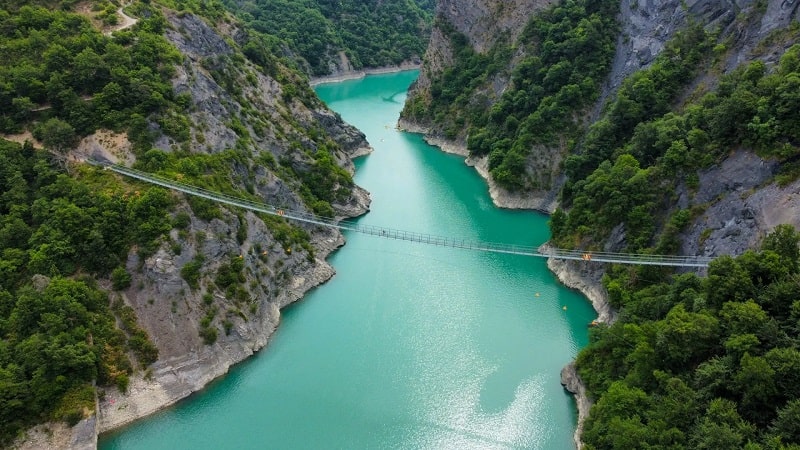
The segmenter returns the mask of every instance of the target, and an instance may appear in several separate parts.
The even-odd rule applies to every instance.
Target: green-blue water
[[[280,327],[267,348],[203,390],[171,408],[101,438],[101,449],[197,449],[456,448],[514,448],[571,449],[576,415],[572,400],[559,384],[559,371],[587,341],[587,325],[595,316],[586,300],[556,283],[542,259],[472,252],[350,234],[346,245],[329,259],[338,275],[300,302],[286,309]],[[404,72],[318,86],[317,94],[347,121],[364,131],[376,152],[357,161],[356,182],[372,192],[372,209],[362,222],[407,230],[534,246],[549,239],[545,215],[493,208],[483,181],[457,156],[447,155],[427,145],[419,135],[398,132],[394,128],[408,86],[418,73]]]

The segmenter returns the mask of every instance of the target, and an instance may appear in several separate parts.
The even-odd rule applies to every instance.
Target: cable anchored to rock
[[[204,198],[220,203],[280,217],[285,219],[390,239],[414,242],[430,245],[488,252],[590,262],[681,267],[707,267],[712,258],[701,256],[684,256],[605,252],[588,252],[584,250],[572,250],[549,247],[538,247],[488,242],[434,235],[379,226],[360,224],[345,220],[339,221],[302,211],[288,210],[267,204],[208,190],[195,186],[116,164],[90,159],[88,162],[120,174],[169,189]]]

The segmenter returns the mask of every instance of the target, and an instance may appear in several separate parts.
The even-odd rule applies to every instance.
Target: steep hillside
[[[30,424],[53,419],[80,423],[65,441],[47,431],[32,434],[31,446],[90,445],[97,432],[113,428],[183,398],[266,344],[279,319],[279,309],[334,274],[324,257],[343,242],[338,231],[289,223],[282,219],[235,210],[121,178],[81,163],[88,157],[111,160],[200,186],[284,207],[334,217],[348,217],[365,213],[369,202],[367,193],[353,184],[351,158],[370,150],[364,136],[322,105],[310,89],[304,75],[282,64],[262,43],[267,38],[236,21],[220,4],[184,2],[179,13],[171,2],[133,2],[123,12],[134,19],[123,29],[117,4],[85,3],[60,5],[63,10],[13,4],[0,12],[4,44],[0,69],[0,127],[4,137],[29,141],[23,146],[2,141],[0,229],[0,312],[0,380],[4,386],[2,433],[4,443]],[[54,297],[65,306],[57,311],[32,305],[48,305]],[[98,414],[94,415],[95,394],[99,397]],[[66,362],[52,365],[55,355]]]
[[[601,81],[606,77],[613,57],[617,7],[616,1],[591,2],[580,1],[550,6],[550,2],[534,2],[520,6],[534,10],[532,15],[526,10],[513,10],[505,3],[495,9],[471,6],[438,8],[433,35],[420,80],[412,89],[409,100],[403,112],[401,125],[412,130],[421,129],[434,136],[454,141],[468,152],[474,162],[491,181],[494,200],[505,207],[519,204],[513,193],[524,192],[532,201],[521,205],[551,211],[555,204],[555,193],[560,181],[559,165],[578,137],[585,121],[585,110],[599,95]],[[496,22],[502,26],[488,34],[480,24]],[[464,36],[464,31],[477,33],[477,37]],[[474,14],[458,13],[453,11],[474,11]]]
[[[310,76],[336,75],[350,71],[389,66],[398,66],[404,63],[418,63],[425,49],[429,32],[433,2],[419,0],[359,1],[348,0],[335,2],[319,0],[289,1],[285,0],[226,0],[226,5],[241,18],[243,22],[255,30],[273,38],[269,43],[275,54],[284,56],[287,61],[297,65]]]
[[[488,178],[495,202],[508,207],[524,206],[553,211],[557,205],[556,196],[563,182],[561,165],[567,155],[581,149],[583,136],[628,75],[651,64],[677,32],[691,23],[703,25],[720,47],[713,73],[730,70],[760,53],[774,62],[777,56],[758,44],[775,30],[784,29],[796,17],[797,7],[792,3],[771,2],[767,4],[691,2],[611,2],[606,4],[595,2],[569,2],[554,6],[547,2],[535,2],[513,9],[505,2],[456,2],[441,2],[421,75],[411,94],[400,124],[408,129],[426,132],[429,138],[471,156],[471,162]],[[683,82],[674,95],[686,95],[694,86],[714,84],[701,76],[695,83]],[[694,72],[708,66],[711,52],[707,52],[685,69]],[[485,23],[498,23],[487,33]]]
[[[798,352],[796,323],[787,315],[797,296],[776,293],[796,281],[796,241],[791,226],[766,242],[763,237],[782,223],[800,228],[798,102],[800,14],[796,1],[687,2],[582,2],[576,0],[541,6],[533,13],[486,7],[484,2],[460,1],[439,8],[421,77],[410,96],[400,124],[465,155],[488,179],[493,196],[499,205],[533,207],[553,211],[551,226],[555,246],[592,250],[737,256],[763,245],[765,252],[717,262],[706,279],[676,277],[668,271],[552,262],[551,266],[568,284],[588,292],[604,320],[618,322],[593,333],[593,342],[578,360],[578,374],[588,380],[589,393],[598,403],[590,415],[587,441],[591,448],[629,448],[644,444],[726,449],[724,442],[779,448],[781,444],[800,444],[800,435],[785,426],[796,411],[796,393],[768,391],[792,378],[773,356]],[[714,324],[702,339],[681,337],[688,358],[680,371],[661,353],[678,323],[707,328],[697,322],[707,319]],[[733,312],[750,308],[766,322],[748,331],[753,339],[732,328]],[[479,26],[499,14],[528,18],[518,33],[501,26],[487,31]],[[719,377],[731,381],[725,390],[701,390],[703,376],[716,363]],[[667,410],[657,399],[678,395],[677,389],[693,402],[692,411]],[[717,441],[701,438],[722,414],[733,433]],[[756,394],[745,384],[755,364],[763,366],[765,391]],[[741,282],[756,287],[736,294],[724,287]],[[789,271],[768,272],[769,260],[782,261]],[[627,334],[641,329],[641,346],[634,349]]]

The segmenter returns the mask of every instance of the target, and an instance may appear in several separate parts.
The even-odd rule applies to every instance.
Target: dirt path
[[[34,148],[40,149],[43,148],[41,142],[35,139],[29,131],[24,132],[19,134],[0,134],[0,138],[1,138],[21,144],[23,144],[26,140],[31,142]]]
[[[113,32],[123,30],[131,27],[137,23],[138,19],[129,16],[125,13],[123,8],[128,5],[124,5],[117,10],[117,14],[122,18],[122,22],[108,29],[104,34],[111,35]]]

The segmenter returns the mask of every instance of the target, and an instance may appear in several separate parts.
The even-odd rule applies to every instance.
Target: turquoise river
[[[559,383],[560,370],[587,341],[587,324],[596,316],[585,298],[561,286],[539,258],[482,253],[348,234],[346,245],[329,258],[338,275],[284,311],[282,323],[267,347],[203,390],[169,408],[100,438],[100,449],[447,449],[498,448],[571,449],[576,417],[574,402]],[[446,154],[426,144],[420,135],[396,131],[395,124],[416,70],[316,86],[317,94],[347,121],[363,131],[376,151],[358,160],[355,181],[372,193],[371,211],[359,220],[365,223],[433,234],[535,246],[548,240],[547,217],[535,212],[497,209],[491,202],[484,181],[457,156]]]

